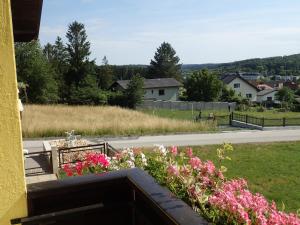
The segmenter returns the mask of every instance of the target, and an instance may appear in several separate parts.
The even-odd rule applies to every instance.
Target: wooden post
[[[262,119],[262,127],[264,127],[264,116]]]
[[[246,124],[248,124],[248,115],[246,115]]]
[[[283,117],[283,127],[287,126],[286,125],[286,119],[287,118]]]

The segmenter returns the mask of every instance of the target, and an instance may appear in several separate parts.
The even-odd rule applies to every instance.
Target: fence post
[[[52,164],[52,170],[53,174],[57,174],[58,172],[59,164],[58,159],[59,155],[58,157],[58,151],[57,147],[53,147],[51,148]]]
[[[286,119],[287,118],[283,117],[283,127],[287,126],[286,125]]]
[[[232,125],[233,117],[234,115],[232,111],[229,116],[230,124],[231,125]]]
[[[261,123],[262,121],[262,127],[264,127],[264,118],[263,116]]]
[[[248,115],[246,115],[246,124],[248,124]]]

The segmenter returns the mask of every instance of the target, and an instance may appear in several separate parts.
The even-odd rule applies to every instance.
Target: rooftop
[[[264,90],[263,90],[257,93],[258,96],[263,96],[269,94],[273,92],[278,91],[277,89],[266,89]]]
[[[144,87],[145,89],[154,88],[171,87],[179,87],[183,85],[175,79],[173,78],[159,78],[157,79],[144,79]],[[119,80],[115,82],[120,85],[123,89],[127,89],[128,83],[129,85],[130,80]]]
[[[242,80],[257,90],[259,90],[256,85],[253,84],[239,75],[240,74],[230,74],[226,75],[223,75],[221,78],[222,81],[226,84],[227,84],[231,83],[234,79],[238,78]]]

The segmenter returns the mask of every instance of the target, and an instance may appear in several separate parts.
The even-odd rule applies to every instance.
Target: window
[[[267,97],[267,101],[272,101],[273,100],[272,97]]]
[[[234,86],[234,88],[240,88],[240,83],[235,83]]]
[[[252,98],[252,94],[248,93],[247,95],[246,93],[246,98],[251,99]]]
[[[165,90],[164,89],[160,89],[159,92],[159,96],[165,95]]]

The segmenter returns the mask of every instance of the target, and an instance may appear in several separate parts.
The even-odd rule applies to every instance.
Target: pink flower
[[[70,165],[68,164],[64,164],[66,165],[62,165],[64,166],[62,167],[64,171],[67,175],[68,176],[73,176],[73,171]]]
[[[167,171],[168,175],[177,177],[178,175],[179,177],[179,171],[177,167],[178,166],[173,165],[169,165],[167,169]]]
[[[194,157],[190,159],[189,162],[189,163],[193,169],[200,169],[202,161],[201,163],[201,161],[198,157]]]
[[[193,151],[192,148],[188,147],[186,150],[186,154],[190,159],[193,155]]]
[[[81,162],[77,162],[75,166],[76,171],[78,175],[82,175],[82,174],[84,167],[83,163]]]
[[[217,173],[217,177],[221,179],[222,180],[224,180],[224,176],[222,172],[222,171],[219,170]]]
[[[97,166],[99,165],[103,167],[107,168],[110,164],[106,155],[105,154],[97,153],[89,153],[91,154],[87,154],[86,158],[87,164],[91,165],[92,166]]]
[[[176,156],[178,152],[178,148],[176,146],[172,146],[170,150],[171,154],[174,156]]]
[[[203,168],[203,172],[205,173],[209,173],[207,174],[212,175],[215,171],[215,166],[212,161],[208,161],[204,163]]]

